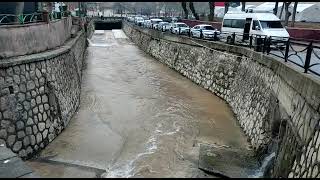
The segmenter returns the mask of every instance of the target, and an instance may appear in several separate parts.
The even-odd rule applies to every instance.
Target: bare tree
[[[199,18],[198,14],[197,14],[195,9],[194,6],[193,2],[189,2],[189,7],[192,13],[196,20],[199,20]]]
[[[225,2],[225,6],[224,13],[225,15],[228,11],[230,3],[229,2]]]
[[[278,9],[278,3],[280,2],[276,1],[275,4],[275,6],[273,10],[274,15],[277,15]]]
[[[279,19],[281,20],[284,7],[284,3],[283,2],[282,7],[280,13]]]
[[[294,2],[293,12],[292,16],[291,27],[294,27],[296,13],[298,2]]]
[[[285,20],[284,25],[287,26],[288,26],[288,21],[291,14],[289,11],[289,7],[291,3],[292,2],[286,2],[284,3],[285,7]]]
[[[181,2],[181,5],[184,11],[184,12],[185,17],[183,18],[188,19],[188,11],[187,7],[186,2]]]
[[[241,2],[242,4],[242,11],[245,11],[246,2]]]
[[[214,14],[215,6],[214,2],[209,2],[209,7],[210,11],[209,16],[209,21],[213,21],[214,19]]]

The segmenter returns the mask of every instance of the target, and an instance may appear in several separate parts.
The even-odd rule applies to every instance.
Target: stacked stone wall
[[[143,29],[134,25],[124,22],[123,27],[124,32],[144,51],[170,67],[228,102],[253,147],[257,152],[268,153],[272,148],[276,153],[276,159],[271,174],[276,177],[319,177],[318,164],[320,157],[319,147],[320,143],[319,135],[320,81],[311,76],[301,73],[287,65],[268,56],[243,48],[224,44],[217,42],[210,42],[165,34],[153,30]]]
[[[4,144],[14,152],[23,158],[29,157],[38,152],[51,142],[66,126],[79,106],[81,87],[81,71],[86,49],[86,34],[81,30],[75,38],[71,38],[68,42],[58,49],[42,53],[5,59],[0,62],[0,136],[0,144]]]

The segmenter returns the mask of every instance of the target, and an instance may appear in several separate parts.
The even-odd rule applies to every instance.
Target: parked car
[[[184,23],[180,22],[176,23],[173,23],[171,29],[171,33],[178,34],[188,34],[190,29],[189,26]]]
[[[129,16],[128,19],[129,22],[134,22],[134,17],[133,16]]]
[[[143,24],[144,27],[146,28],[150,28],[151,26],[151,20],[145,20]]]
[[[161,17],[163,18],[159,18],[166,22],[171,22],[171,17]]]
[[[141,26],[142,26],[142,25],[144,21],[145,20],[141,17],[136,17],[135,20],[135,24]]]
[[[163,31],[163,32],[169,30],[170,26],[170,23],[168,22],[160,22],[157,27],[158,27],[158,30]]]
[[[157,29],[158,23],[163,21],[164,20],[160,19],[156,18],[158,19],[150,19],[151,21],[151,28],[153,29]]]
[[[191,37],[194,37],[206,39],[214,39],[214,34],[216,31],[217,35],[220,35],[220,31],[219,31],[210,25],[208,24],[200,24],[198,25],[197,25],[192,28],[191,27],[190,34],[191,32]]]

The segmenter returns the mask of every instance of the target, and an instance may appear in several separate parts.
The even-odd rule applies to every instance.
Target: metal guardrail
[[[0,25],[4,25],[19,24],[24,24],[31,23],[42,22],[44,21],[43,14],[41,13],[33,13],[29,14],[23,14],[19,15],[9,14],[0,14]]]
[[[126,17],[119,17],[115,16],[105,17],[101,16],[103,17],[99,16],[101,17],[96,16],[92,17],[93,20],[97,20],[112,21],[120,21],[124,19]]]
[[[284,62],[290,62],[295,65],[303,69],[304,74],[310,72],[315,75],[320,76],[320,41],[315,41],[309,42],[303,39],[293,38],[284,38],[272,36],[268,37],[264,35],[252,34],[246,34],[230,32],[221,32],[219,33],[215,33],[212,39],[214,41],[226,42],[226,43],[234,45],[247,47],[255,50],[253,51],[264,53],[262,54],[272,55],[280,59],[284,60]],[[190,31],[187,36],[191,37]]]
[[[11,14],[0,14],[0,26],[3,25],[8,25],[27,24],[32,23],[45,22],[46,20],[46,14],[44,13],[33,13],[29,14],[23,14],[19,15]],[[58,19],[61,19],[62,17],[66,17],[70,15],[71,14],[67,11],[62,11],[64,12],[56,12],[48,13],[48,20],[50,21]]]
[[[314,45],[314,42],[307,42],[299,40],[293,38],[289,38],[286,42],[286,46],[284,50],[276,50],[278,51],[271,53],[267,53],[270,54],[276,54],[276,52],[280,52],[283,56],[277,56],[281,58],[286,62],[290,62],[304,69],[304,73],[306,73],[310,72],[317,75],[318,76],[320,76],[320,71],[316,72],[316,70],[312,69],[315,65],[320,67],[320,46]]]
[[[61,19],[64,17],[70,16],[68,15],[71,14],[67,11],[64,11],[60,12],[53,12],[49,13],[49,19],[50,21],[54,20]]]

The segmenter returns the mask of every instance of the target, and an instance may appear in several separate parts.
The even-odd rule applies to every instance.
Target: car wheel
[[[231,36],[227,36],[227,42],[228,44],[231,43]]]
[[[192,31],[191,34],[192,39],[194,37]]]

